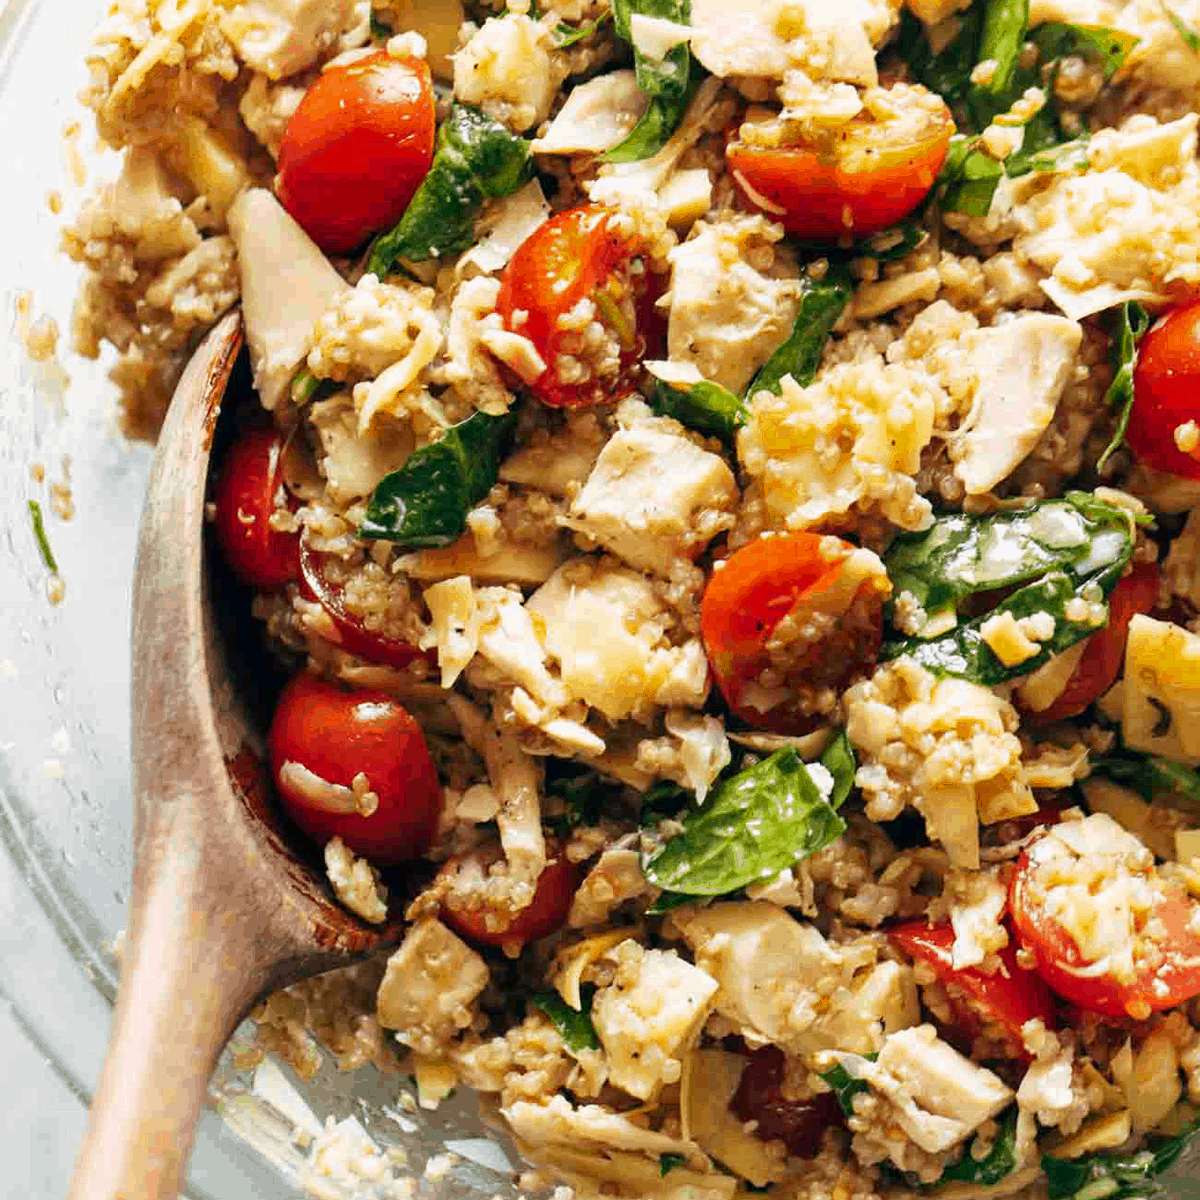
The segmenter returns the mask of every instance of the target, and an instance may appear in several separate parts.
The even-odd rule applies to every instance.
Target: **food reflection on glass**
[[[1200,9],[1194,2],[1033,7],[1018,0],[800,0],[550,0],[544,3],[209,4],[119,0],[97,34],[87,101],[123,166],[66,233],[65,248],[88,268],[74,326],[80,350],[113,344],[126,430],[153,435],[186,355],[219,314],[240,301],[257,399],[212,476],[211,529],[271,653],[289,672],[267,738],[277,802],[321,854],[335,895],[364,922],[406,921],[371,993],[348,981],[339,1017],[377,1035],[377,1056],[410,1060],[427,1104],[461,1084],[493,1097],[520,1151],[550,1180],[587,1194],[639,1197],[1022,1195],[1093,1200],[1146,1195],[1200,1122],[1200,171],[1196,160]],[[287,1046],[271,1023],[288,1005],[278,996],[259,1012],[268,1045]]]

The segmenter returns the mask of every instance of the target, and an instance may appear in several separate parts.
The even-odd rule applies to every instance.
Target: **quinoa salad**
[[[331,890],[364,923],[404,918],[399,944],[380,959],[276,993],[256,1010],[259,1043],[311,1074],[320,1044],[347,1070],[368,1061],[412,1077],[427,1106],[463,1085],[482,1095],[544,1184],[633,1200],[851,1200],[911,1196],[1116,1200],[1153,1195],[1200,1122],[1200,0],[479,0],[115,0],[95,36],[85,101],[121,167],[64,232],[64,250],[85,267],[72,328],[76,351],[113,353],[125,432],[153,438],[186,358],[219,316],[240,303],[256,398],[210,480],[211,539],[250,596],[247,614],[286,676],[266,750],[280,806],[324,861]]]

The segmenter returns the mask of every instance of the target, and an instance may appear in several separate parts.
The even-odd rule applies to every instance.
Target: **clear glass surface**
[[[77,271],[57,250],[59,229],[110,162],[95,154],[89,121],[75,98],[87,79],[82,57],[92,27],[103,11],[102,0],[9,0],[0,11],[0,137],[9,165],[0,200],[5,229],[0,246],[0,913],[0,1141],[0,1197],[55,1200],[67,1185],[102,1059],[118,974],[110,946],[122,927],[131,865],[129,769],[129,605],[137,522],[151,450],[116,436],[104,363],[85,363],[66,352]],[[319,1119],[355,1117],[380,1145],[404,1147],[421,1196],[515,1196],[516,1155],[481,1122],[472,1098],[462,1090],[434,1114],[403,1112],[396,1106],[400,1081],[369,1070],[341,1076],[328,1059],[324,1071],[306,1084],[282,1067],[283,1078]],[[274,1105],[255,1095],[253,1075],[235,1070],[227,1054],[213,1082],[214,1104],[202,1120],[187,1191],[194,1200],[282,1200],[303,1195],[295,1171],[303,1156],[293,1143],[288,1098],[276,1089]],[[28,292],[31,318],[48,313],[62,326],[63,363],[72,378],[64,396],[51,371],[30,361],[21,341],[18,296]],[[52,606],[28,511],[29,499],[39,500],[67,590],[62,603]],[[69,470],[76,515],[67,522],[52,513],[48,489]],[[1195,1163],[1178,1170],[1170,1185],[1174,1196],[1200,1199]],[[442,1180],[423,1178],[425,1162],[449,1149],[457,1160]],[[87,164],[87,178],[78,179],[66,146],[74,140]],[[63,215],[51,211],[50,192],[62,197]],[[372,1196],[367,1186],[328,1194]],[[83,132],[73,139],[63,133],[78,120]],[[32,464],[45,468],[45,482],[32,478]]]

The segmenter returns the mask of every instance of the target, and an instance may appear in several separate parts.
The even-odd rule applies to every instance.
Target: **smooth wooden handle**
[[[148,870],[147,886],[132,907],[124,973],[107,1057],[69,1194],[70,1200],[165,1200],[179,1193],[210,1073],[221,1048],[266,983],[266,973],[245,949],[246,928],[229,929],[234,913],[196,905],[194,875],[207,869],[186,821],[193,805],[164,800],[180,817],[181,825],[169,837],[171,871]]]

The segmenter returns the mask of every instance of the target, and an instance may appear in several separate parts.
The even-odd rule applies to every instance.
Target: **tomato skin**
[[[955,934],[951,924],[929,925],[921,920],[889,927],[886,931],[894,946],[910,958],[921,961],[932,967],[942,981],[952,985],[966,995],[970,1003],[957,1013],[965,1032],[973,1035],[981,1030],[985,1020],[1002,1026],[1008,1037],[1011,1058],[1024,1059],[1030,1057],[1024,1047],[1021,1029],[1028,1020],[1041,1019],[1050,1031],[1059,1028],[1058,1006],[1050,989],[1039,975],[1018,966],[1013,942],[997,954],[1003,969],[992,976],[976,968],[954,968],[952,954]]]
[[[580,868],[566,858],[558,845],[547,843],[547,864],[538,878],[532,900],[528,906],[518,911],[503,929],[490,929],[483,910],[454,906],[448,901],[443,903],[441,919],[464,939],[485,945],[498,947],[507,943],[533,941],[555,932],[565,924],[574,894],[580,883]],[[450,859],[441,870],[440,875],[452,875],[467,865],[481,865],[485,874],[488,868],[504,856],[499,845],[480,849],[459,858]]]
[[[371,234],[398,221],[429,169],[434,151],[435,113],[430,71],[424,60],[392,57],[382,50],[345,65],[326,69],[308,90],[286,127],[278,158],[279,196],[285,208],[327,254],[349,254]]]
[[[303,671],[287,684],[275,709],[268,739],[268,754],[274,781],[285,809],[305,833],[321,844],[339,835],[348,847],[380,867],[421,858],[433,841],[442,804],[442,789],[422,732],[409,713],[386,692],[366,689],[351,690]],[[361,771],[378,799],[378,807],[371,815],[322,809],[280,776],[285,763],[298,763],[326,782],[348,789]]]
[[[757,1121],[755,1136],[765,1141],[782,1140],[791,1154],[804,1159],[813,1159],[820,1151],[825,1129],[845,1125],[845,1118],[837,1098],[831,1093],[820,1094],[806,1100],[799,1101],[784,1099],[782,1091],[786,1059],[780,1048],[772,1045],[757,1050],[750,1057],[731,1103],[731,1108],[742,1121]]]
[[[1055,721],[1077,716],[1113,685],[1121,671],[1129,622],[1135,614],[1147,614],[1156,606],[1159,587],[1159,569],[1155,563],[1136,564],[1130,573],[1119,580],[1109,598],[1109,615],[1107,625],[1086,639],[1083,655],[1062,693],[1047,709],[1033,715],[1037,721]]]
[[[1134,399],[1125,440],[1138,459],[1157,469],[1191,479],[1200,479],[1200,448],[1187,454],[1175,444],[1174,430],[1192,420],[1200,421],[1200,325],[1200,300],[1170,310],[1147,331],[1139,345],[1133,375]]]
[[[726,146],[726,158],[738,189],[749,205],[780,222],[789,233],[816,239],[868,236],[889,227],[910,214],[928,194],[944,162],[955,125],[945,104],[931,110],[929,119],[919,131],[890,146],[864,148],[855,155],[854,142],[868,126],[853,121],[846,127],[843,144],[827,150],[804,144],[774,148],[756,147],[736,139]]]
[[[823,603],[842,592],[843,559],[855,548],[842,542],[842,556],[827,557],[827,547],[837,540],[806,532],[765,535],[739,549],[713,571],[701,603],[702,636],[717,685],[733,712],[750,726],[779,733],[805,733],[812,729],[819,719],[804,709],[799,698],[762,711],[743,699],[748,685],[769,666],[768,642],[779,623],[793,611],[828,612]],[[829,636],[818,641],[785,678],[788,687],[843,688],[874,664],[882,638],[882,592],[875,580],[867,579],[854,594],[833,604],[838,621]]]
[[[241,432],[224,457],[214,493],[215,516],[214,528],[223,556],[235,575],[248,585],[265,590],[278,590],[297,577],[299,534],[272,530],[269,524],[282,483],[281,461],[282,437],[273,426],[255,424]]]
[[[1036,866],[1026,849],[1010,882],[1009,904],[1016,933],[1022,945],[1035,956],[1037,972],[1057,994],[1083,1010],[1114,1019],[1147,1018],[1150,1013],[1172,1008],[1200,994],[1200,936],[1190,927],[1197,908],[1177,889],[1166,890],[1152,917],[1166,932],[1160,943],[1167,946],[1165,961],[1157,968],[1150,968],[1127,984],[1107,975],[1079,974],[1088,965],[1068,931],[1038,904],[1033,894],[1033,878]]]
[[[612,211],[596,204],[557,213],[535,230],[518,249],[503,272],[497,307],[507,329],[529,338],[548,367],[529,386],[535,397],[548,406],[576,408],[614,402],[632,393],[636,368],[646,353],[649,336],[656,336],[660,322],[651,320],[649,306],[663,287],[662,279],[647,272],[621,279],[622,269],[637,256],[638,247],[610,229]],[[557,328],[558,319],[573,310],[580,301],[606,291],[619,293],[629,286],[634,289],[631,337],[621,349],[617,374],[575,382],[563,381],[556,361],[567,332]],[[604,312],[596,314],[604,322]]]
[[[342,589],[328,579],[323,570],[324,555],[310,547],[306,540],[301,539],[299,550],[300,591],[305,598],[320,603],[338,631],[337,643],[346,651],[368,661],[403,670],[417,657],[431,657],[408,643],[370,631],[358,617],[348,611],[343,602]]]

